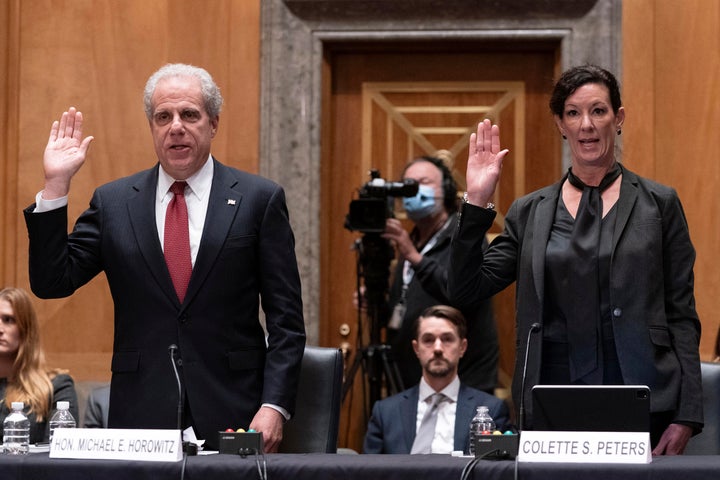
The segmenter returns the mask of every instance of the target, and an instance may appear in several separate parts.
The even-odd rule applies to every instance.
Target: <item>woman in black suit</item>
[[[470,140],[467,180],[468,189],[452,248],[449,282],[451,301],[465,309],[516,282],[517,345],[523,345],[531,335],[525,391],[521,392],[525,349],[517,349],[513,391],[516,406],[525,395],[526,426],[533,425],[529,391],[534,384],[642,384],[651,387],[651,437],[654,454],[682,454],[691,435],[703,428],[699,351],[700,323],[695,309],[693,268],[695,256],[681,204],[675,190],[636,175],[618,162],[615,142],[625,119],[617,81],[610,72],[595,66],[580,66],[564,72],[553,90],[550,105],[557,128],[570,149],[572,166],[560,181],[514,201],[506,215],[504,232],[495,239],[484,255],[480,243],[496,214],[490,206],[507,150],[500,150],[499,127],[484,120]]]

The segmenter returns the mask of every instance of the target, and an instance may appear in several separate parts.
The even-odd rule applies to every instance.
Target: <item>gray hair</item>
[[[147,81],[144,91],[144,110],[149,121],[152,117],[153,111],[153,106],[151,100],[158,83],[164,79],[174,77],[190,77],[195,78],[200,82],[202,95],[207,113],[212,118],[219,116],[223,101],[219,88],[210,75],[205,69],[191,65],[179,64],[166,64],[153,74]]]

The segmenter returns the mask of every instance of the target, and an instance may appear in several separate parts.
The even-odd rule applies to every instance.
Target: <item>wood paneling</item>
[[[15,278],[15,258],[17,246],[16,239],[17,234],[15,221],[17,209],[17,164],[18,128],[16,120],[18,104],[17,90],[19,60],[18,56],[19,26],[16,20],[19,9],[19,0],[7,0],[0,3],[0,25],[6,28],[0,28],[0,174],[2,175],[3,187],[0,193],[0,220],[3,226],[3,235],[0,235],[0,279]]]
[[[720,272],[716,262],[720,230],[720,204],[717,200],[717,193],[720,188],[720,144],[716,141],[720,130],[720,2],[712,0],[633,0],[623,3],[623,91],[627,114],[623,133],[625,163],[642,174],[677,189],[684,207],[697,256],[695,271],[695,288],[697,308],[703,327],[701,342],[701,357],[706,360],[711,360],[720,321],[717,312],[720,308]]]
[[[20,59],[0,82],[3,105],[17,101],[17,111],[10,114],[10,125],[3,123],[3,132],[11,132],[5,152],[17,141],[17,151],[5,167],[4,185],[18,187],[12,199],[3,198],[2,210],[13,236],[12,252],[4,252],[3,282],[27,288],[27,233],[19,210],[33,202],[36,192],[43,187],[42,156],[51,122],[70,106],[77,106],[85,115],[85,133],[95,137],[86,163],[74,179],[68,205],[71,222],[86,208],[93,190],[103,183],[155,165],[156,160],[142,103],[142,91],[148,76],[165,63],[182,62],[202,66],[212,74],[226,99],[213,152],[222,162],[251,171],[258,172],[260,0],[152,0],[34,0],[30,2],[0,2],[0,23],[7,28],[0,41],[10,44],[7,57]],[[109,379],[109,356],[112,349],[113,309],[105,278],[101,275],[67,299],[36,301],[43,327],[44,343],[51,363],[69,368],[77,379]],[[12,31],[19,33],[17,42],[12,43]],[[17,75],[17,85],[10,82]]]

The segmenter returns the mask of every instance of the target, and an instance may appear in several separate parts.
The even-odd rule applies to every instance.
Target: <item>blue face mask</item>
[[[418,193],[413,197],[409,197],[403,198],[403,206],[409,218],[414,221],[425,218],[433,213],[436,209],[435,194],[433,187],[426,185],[419,185]]]

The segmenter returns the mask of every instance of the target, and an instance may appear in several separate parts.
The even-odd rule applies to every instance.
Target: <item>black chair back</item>
[[[337,453],[337,446],[343,373],[343,358],[340,349],[312,346],[305,346],[294,415],[284,426],[283,439],[279,448],[280,453]]]
[[[720,363],[701,362],[703,393],[704,423],[703,431],[699,434],[691,438],[685,450],[685,454],[694,455],[720,455]]]

